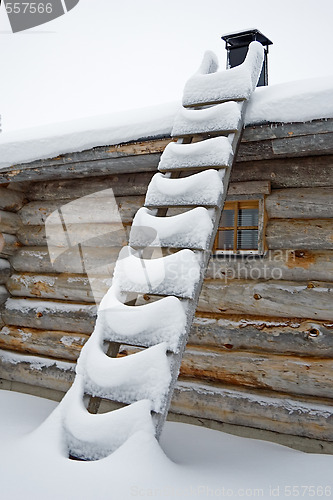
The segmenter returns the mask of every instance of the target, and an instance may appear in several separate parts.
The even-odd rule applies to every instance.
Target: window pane
[[[234,225],[234,210],[225,210],[227,209],[223,210],[220,225],[223,227],[233,227]]]
[[[240,209],[238,212],[238,226],[258,226],[258,209],[254,208],[252,209]]]
[[[233,249],[233,245],[234,231],[232,230],[220,230],[218,233],[217,249],[222,250],[228,250]]]
[[[254,250],[258,249],[258,230],[238,230],[237,233],[237,249],[242,250]]]

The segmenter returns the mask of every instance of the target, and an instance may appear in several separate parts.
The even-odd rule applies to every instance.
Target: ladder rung
[[[213,225],[212,219],[207,209],[203,207],[196,207],[196,208],[178,215],[167,217],[156,217],[145,208],[140,208],[134,218],[130,234],[129,243],[131,247],[172,247],[207,250],[209,244]]]
[[[160,173],[155,174],[150,183],[148,188],[145,202],[145,206],[165,207],[172,206],[219,206],[223,192],[223,184],[222,179],[224,176],[224,172],[218,173],[216,170],[210,169],[192,175],[188,177],[179,178],[175,179],[169,178]]]
[[[166,343],[161,343],[131,355],[119,358],[111,358],[106,355],[99,344],[95,342],[80,360],[78,364],[78,373],[82,374],[84,382],[84,392],[96,397],[104,398],[122,403],[130,404],[146,398],[151,401],[151,409],[157,412],[161,411],[164,401],[164,395],[167,391],[171,380],[171,373],[166,348]]]
[[[244,62],[238,66],[224,71],[217,72],[217,63],[215,59],[215,55],[211,52],[206,52],[198,72],[189,79],[185,85],[183,97],[183,106],[198,106],[215,104],[232,100],[236,100],[240,101],[249,99],[256,86],[260,75],[263,59],[262,45],[258,42],[255,42],[250,45]]]
[[[180,340],[185,333],[186,325],[187,301],[179,299],[173,296],[168,296],[156,301],[136,306],[129,306],[120,301],[121,294],[115,285],[112,285],[100,304],[97,321],[96,329],[103,328],[103,336],[101,342],[106,341],[149,347],[157,344],[161,342],[165,343],[168,351],[177,352],[180,344]]]
[[[62,402],[64,409],[64,413],[63,425],[65,433],[65,440],[67,444],[69,455],[78,459],[89,460],[97,460],[107,456],[118,448],[131,436],[140,429],[154,435],[155,431],[151,413],[151,403],[147,400],[139,401],[128,406],[107,413],[95,415],[89,413],[86,409],[83,403],[83,399],[84,393],[83,388],[82,379],[77,375],[73,385]],[[122,432],[118,432],[121,427]]]
[[[172,137],[183,137],[192,136],[196,134],[218,134],[216,135],[235,133],[239,128],[241,120],[241,107],[237,102],[231,101],[207,108],[198,110],[194,110],[182,108],[176,116],[172,132]]]
[[[173,142],[168,144],[161,157],[158,168],[160,172],[170,171],[189,170],[219,169],[220,168],[224,169],[232,165],[233,157],[232,147],[227,137],[216,137],[205,140],[188,144],[175,143]]]
[[[191,250],[185,249],[171,255],[153,259],[146,259],[140,258],[140,254],[129,247],[124,247],[119,255],[114,272],[114,278],[117,282],[121,292],[134,292],[142,294],[149,294],[166,296],[171,295],[183,298],[192,298],[194,294],[195,286],[200,277],[200,268],[199,257]]]

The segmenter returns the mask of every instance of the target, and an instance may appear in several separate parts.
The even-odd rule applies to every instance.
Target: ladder
[[[129,245],[121,250],[115,268],[112,285],[100,304],[94,331],[83,349],[79,358],[74,383],[60,404],[62,428],[70,457],[85,460],[96,460],[108,456],[138,431],[149,432],[159,438],[166,418],[217,230],[228,187],[231,169],[236,157],[242,133],[247,102],[257,84],[263,60],[263,46],[258,42],[251,42],[244,64],[219,73],[215,55],[207,51],[198,72],[185,85],[182,109],[176,117],[172,133],[175,142],[171,142],[162,154],[158,168],[148,187],[145,204],[135,215],[129,238]],[[105,413],[97,413],[102,398],[116,403],[116,409]],[[117,356],[121,345],[136,347],[135,353],[125,357]],[[139,299],[146,293],[154,300],[144,304]]]

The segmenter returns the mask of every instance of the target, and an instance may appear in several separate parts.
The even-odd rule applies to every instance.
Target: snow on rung
[[[224,102],[230,100],[247,100],[251,95],[257,84],[260,74],[264,57],[264,51],[263,46],[257,41],[251,43],[245,60],[241,65],[221,72],[211,72],[210,69],[213,63],[216,68],[216,56],[210,52],[206,52],[202,63],[197,73],[190,78],[185,85],[183,97],[183,106],[191,106]]]
[[[98,312],[98,316],[95,330],[99,335],[102,327],[103,331],[103,338],[101,341],[105,340],[145,347],[149,347],[164,342],[168,350],[174,352],[178,352],[181,341],[185,334],[186,326],[186,307],[187,303],[173,296],[166,297],[154,302],[138,306],[130,306],[126,305],[121,301],[122,295],[114,283],[102,300]]]
[[[222,176],[215,170],[210,169],[190,176],[185,178],[179,178],[175,179],[169,178],[160,173],[155,174],[148,187],[145,203],[147,207],[184,206],[198,205],[209,206],[217,206],[223,193],[223,184],[221,178],[225,175],[222,170]]]
[[[158,168],[162,172],[175,170],[192,169],[221,168],[225,168],[231,166],[233,158],[233,153],[231,145],[227,137],[217,137],[194,143],[186,144],[172,142],[167,145],[161,157]]]
[[[151,400],[151,409],[157,413],[162,410],[171,380],[171,373],[170,364],[166,353],[167,349],[166,343],[161,343],[131,355],[119,358],[112,358],[107,356],[102,349],[99,335],[89,338],[83,349],[77,365],[77,373],[81,375],[84,381],[84,390],[86,394],[119,402],[129,404],[145,399]]]
[[[146,208],[139,209],[134,218],[130,234],[129,243],[131,247],[167,247],[197,249],[207,249],[211,235],[213,225],[212,220],[207,209],[202,207],[198,207],[178,215],[167,217],[156,217]]]
[[[198,110],[194,110],[183,108],[182,107],[176,116],[172,133],[172,137],[184,137],[199,134],[219,133],[226,134],[236,132],[239,127],[241,119],[241,104],[233,101],[231,101],[207,108]]]
[[[117,262],[114,274],[114,278],[118,283],[121,291],[143,293],[148,293],[158,295],[173,295],[184,298],[191,298],[194,296],[195,286],[200,277],[200,265],[196,256],[192,250],[182,250],[174,254],[160,258],[150,259],[141,259],[136,251],[128,247],[124,247],[120,253]]]
[[[126,442],[128,438],[138,431],[144,431],[154,436],[155,431],[151,414],[151,402],[146,399],[125,407],[108,413],[100,414],[90,414],[85,407],[83,401],[84,391],[82,378],[78,374],[74,383],[62,402],[63,425],[65,437],[68,449],[70,455],[86,460],[97,460],[108,456]]]

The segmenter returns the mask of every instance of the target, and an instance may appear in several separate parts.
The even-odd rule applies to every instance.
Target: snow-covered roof
[[[113,145],[143,139],[170,136],[173,126],[175,117],[181,106],[180,102],[174,102],[152,107],[97,116],[71,121],[0,134],[0,168],[4,169],[13,165],[30,162],[35,160],[50,158],[67,153],[77,152],[100,146]],[[282,122],[304,122],[316,119],[333,118],[333,75],[325,78],[317,78],[257,88],[253,94],[248,106],[246,118],[246,125]]]

